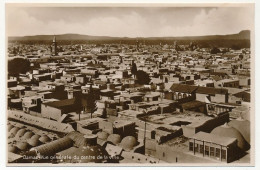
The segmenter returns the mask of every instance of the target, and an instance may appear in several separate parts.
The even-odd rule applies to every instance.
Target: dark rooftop
[[[206,87],[198,87],[196,91],[196,93],[205,94],[213,95],[218,94],[224,94],[228,93],[228,90],[226,89],[220,88]]]
[[[71,99],[68,99],[57,101],[45,103],[42,104],[49,106],[56,108],[61,109],[62,109],[66,107],[68,107],[72,105],[74,105],[75,101],[75,98]]]

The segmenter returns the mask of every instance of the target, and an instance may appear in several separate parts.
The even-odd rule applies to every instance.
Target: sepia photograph
[[[254,47],[255,8],[254,3],[176,4],[91,4],[5,3],[5,39],[6,43],[5,58],[6,70],[5,74],[6,94],[6,134],[4,138],[6,145],[6,166],[145,166],[254,166],[255,160],[254,61]]]

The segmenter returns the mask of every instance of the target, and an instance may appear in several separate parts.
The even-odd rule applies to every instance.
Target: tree
[[[85,111],[90,112],[91,116],[91,119],[93,114],[97,109],[95,93],[93,90],[90,90],[88,94],[84,95],[83,94],[82,101],[82,105],[83,111]]]
[[[137,71],[137,67],[135,63],[133,63],[131,69],[131,73],[134,75],[136,75]]]
[[[230,47],[234,50],[240,50],[241,48],[239,45],[235,44]]]
[[[150,78],[148,74],[148,73],[145,72],[141,70],[138,70],[136,74],[137,82],[137,83],[142,85],[145,84],[149,84],[150,80]]]
[[[212,53],[210,54],[216,54],[221,52],[218,48],[214,47],[215,48],[212,48],[210,52]]]
[[[30,62],[28,60],[21,58],[16,58],[12,60],[9,60],[8,63],[8,74],[14,76],[18,76],[21,72],[21,74],[25,74],[26,72],[30,70]]]
[[[79,115],[79,119],[80,121],[80,116],[81,112],[90,112],[91,116],[91,119],[93,114],[97,109],[96,100],[96,95],[94,91],[92,90],[90,90],[88,94],[82,94],[75,97],[75,99],[74,104],[77,109],[77,111],[76,111]]]

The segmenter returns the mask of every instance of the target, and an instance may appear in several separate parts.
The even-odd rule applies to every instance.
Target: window
[[[209,156],[209,146],[205,146],[205,155],[208,156]]]
[[[197,144],[196,143],[194,147],[195,151],[195,152],[199,152],[199,145]]]
[[[189,142],[189,151],[193,151],[193,142]]]
[[[204,146],[202,145],[200,145],[200,153],[203,154],[204,152]]]
[[[221,151],[222,159],[224,160],[228,159],[226,157],[226,150],[222,149]]]
[[[218,158],[220,158],[220,149],[218,148],[216,148],[216,155],[214,155]]]
[[[214,147],[210,147],[210,156],[213,157],[215,156],[215,148]]]
[[[151,134],[151,139],[155,139],[155,131],[152,131]]]
[[[215,110],[215,108],[213,107],[216,107],[212,105],[208,105],[208,110]]]
[[[36,100],[32,100],[32,104],[37,104]]]

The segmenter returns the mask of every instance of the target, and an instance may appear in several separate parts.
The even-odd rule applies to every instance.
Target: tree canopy
[[[137,71],[137,67],[135,63],[133,63],[131,69],[131,73],[134,75],[136,75]]]
[[[91,118],[92,118],[92,114],[97,110],[96,99],[97,94],[95,94],[95,91],[91,90],[90,90],[88,94],[82,94],[80,95],[75,98],[75,103],[74,103],[77,107],[78,108],[78,112],[83,111],[89,112],[91,114]]]
[[[21,58],[16,58],[12,60],[9,60],[8,63],[8,74],[14,76],[19,75],[21,72],[21,74],[25,74],[26,72],[30,70],[30,62],[28,60]]]
[[[149,84],[151,79],[150,78],[148,74],[148,73],[145,72],[141,70],[138,70],[136,74],[137,83],[142,85],[145,84]]]
[[[215,48],[212,48],[210,52],[212,53],[210,54],[216,54],[221,52],[217,47],[213,47]]]

